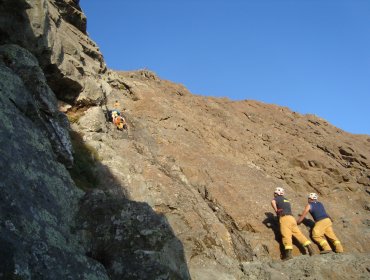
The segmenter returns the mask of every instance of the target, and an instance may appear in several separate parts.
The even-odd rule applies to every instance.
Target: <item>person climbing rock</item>
[[[117,99],[113,105],[114,109],[113,110],[109,110],[108,113],[108,120],[112,122],[112,123],[116,125],[117,129],[121,130],[126,129],[128,129],[128,126],[126,121],[121,114],[120,109],[119,111],[120,105],[120,104]]]
[[[334,232],[332,226],[332,221],[330,217],[327,213],[322,203],[318,201],[318,195],[315,193],[310,193],[308,196],[308,203],[304,209],[301,215],[297,220],[297,224],[301,224],[304,219],[309,211],[315,222],[315,225],[312,231],[312,237],[314,241],[318,243],[322,249],[321,254],[333,252],[325,237],[334,244],[336,254],[337,253],[343,253],[343,248],[340,242]]]
[[[285,255],[284,260],[292,259],[292,248],[293,250],[292,235],[307,249],[310,256],[314,255],[313,254],[313,249],[311,243],[302,233],[298,227],[296,220],[292,214],[291,205],[288,199],[284,197],[285,192],[283,188],[277,187],[274,192],[274,199],[270,202],[277,215],[279,219],[280,230],[282,237],[282,242],[284,246],[285,251]]]
[[[118,116],[114,118],[114,121],[113,121],[117,128],[117,129],[121,130],[126,129],[128,128],[127,124],[125,120],[122,116]]]

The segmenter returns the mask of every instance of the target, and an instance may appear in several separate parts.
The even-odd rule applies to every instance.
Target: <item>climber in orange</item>
[[[122,116],[118,116],[113,119],[113,122],[119,130],[127,129],[127,124],[125,120]]]
[[[308,203],[305,208],[301,215],[297,220],[297,224],[300,224],[304,219],[309,211],[315,222],[315,225],[312,231],[312,238],[319,244],[322,249],[321,254],[329,253],[333,251],[325,238],[325,237],[334,244],[336,254],[337,253],[343,253],[343,248],[340,241],[339,241],[334,232],[332,226],[332,221],[330,217],[327,213],[322,203],[318,201],[318,195],[315,193],[310,193],[308,196]]]
[[[121,114],[120,109],[119,111],[120,103],[116,100],[113,106],[114,108],[113,110],[109,111],[108,112],[108,120],[113,122],[117,128],[118,130],[128,129],[128,126],[126,121]]]
[[[311,241],[306,238],[299,229],[296,221],[292,214],[291,205],[288,199],[284,197],[284,188],[279,187],[274,190],[274,199],[270,202],[277,215],[279,219],[280,229],[282,237],[282,242],[284,246],[285,251],[285,255],[284,260],[292,259],[292,248],[293,250],[292,235],[307,249],[310,256],[313,255],[313,249],[311,243]]]

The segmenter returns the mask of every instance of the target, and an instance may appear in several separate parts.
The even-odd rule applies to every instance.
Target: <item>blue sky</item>
[[[99,46],[109,68],[117,70],[132,70],[145,68],[153,71],[163,79],[183,84],[194,94],[228,97],[233,100],[251,99],[286,106],[299,113],[312,113],[327,120],[334,125],[351,133],[370,134],[370,0],[185,0],[81,0],[80,4],[88,19],[88,33]]]

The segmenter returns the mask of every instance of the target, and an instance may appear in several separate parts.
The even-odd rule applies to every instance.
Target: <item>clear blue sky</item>
[[[338,127],[352,133],[370,134],[370,0],[185,0],[81,0],[80,4],[88,20],[88,33],[99,46],[109,68],[117,70],[130,70],[146,68],[155,72],[163,79],[184,84],[192,93],[213,96],[226,96],[234,100],[252,99],[285,106],[298,113],[311,113],[323,118]]]

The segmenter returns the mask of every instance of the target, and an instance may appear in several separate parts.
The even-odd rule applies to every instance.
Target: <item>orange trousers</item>
[[[287,215],[288,216],[283,216],[279,218],[280,225],[280,229],[282,237],[282,242],[284,246],[285,250],[293,249],[292,236],[293,236],[304,246],[311,244],[311,240],[310,242],[302,233],[298,227],[296,220],[293,216]]]
[[[333,243],[335,247],[335,251],[338,253],[342,253],[343,252],[343,248],[340,241],[339,241],[334,232],[332,226],[332,222],[329,217],[324,219],[317,222],[316,222],[312,232],[312,238],[321,246],[323,250],[331,250],[330,246],[325,238],[326,237],[329,241]]]

